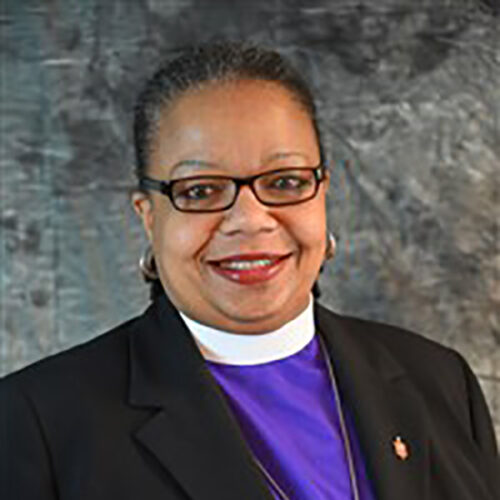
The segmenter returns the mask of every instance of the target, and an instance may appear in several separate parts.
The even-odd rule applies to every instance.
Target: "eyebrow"
[[[182,160],[174,165],[170,173],[171,177],[175,172],[179,170],[190,169],[194,167],[201,169],[210,169],[219,167],[217,164],[201,160]]]
[[[170,178],[177,171],[186,169],[190,170],[194,167],[197,169],[203,169],[205,170],[209,169],[220,168],[220,165],[215,163],[202,160],[191,159],[187,160],[183,160],[176,163],[173,167],[170,173]],[[274,153],[267,157],[264,163],[267,163],[273,160],[298,156],[308,160],[308,156],[302,153],[298,152],[278,152]]]

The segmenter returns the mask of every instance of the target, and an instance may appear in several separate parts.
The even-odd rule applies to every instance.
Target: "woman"
[[[312,290],[324,260],[334,255],[335,241],[327,235],[325,200],[330,177],[324,161],[313,99],[303,80],[277,53],[236,43],[223,43],[188,49],[157,72],[140,95],[136,110],[135,133],[139,187],[131,198],[152,247],[141,261],[143,272],[153,283],[153,303],[142,315],[89,342],[10,375],[1,382],[0,492],[6,500],[194,499],[199,500],[318,499],[497,500],[499,461],[491,420],[476,379],[459,354],[397,327],[337,315],[315,302]]]

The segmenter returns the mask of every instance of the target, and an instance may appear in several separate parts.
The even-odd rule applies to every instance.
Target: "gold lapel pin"
[[[395,454],[400,460],[404,461],[408,459],[410,455],[409,446],[399,435],[394,438],[392,442],[393,448]]]

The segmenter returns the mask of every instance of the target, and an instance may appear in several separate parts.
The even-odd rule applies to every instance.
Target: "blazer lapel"
[[[146,312],[140,320],[130,338],[130,372],[129,403],[134,406],[157,409],[156,413],[134,433],[135,439],[155,456],[159,462],[194,500],[214,500],[254,499],[272,500],[273,496],[258,468],[254,463],[249,449],[219,387],[206,367],[202,356],[180,316],[166,296],[162,294]]]
[[[346,318],[333,313],[315,302],[315,318],[319,332],[327,346],[344,404],[353,418],[369,475],[372,479],[377,498],[385,500],[423,500],[427,498],[428,470],[428,441],[422,403],[419,395],[399,363],[384,346],[370,337],[370,329],[377,328],[370,323]],[[403,460],[406,451],[409,456]],[[395,441],[399,435],[400,441]]]

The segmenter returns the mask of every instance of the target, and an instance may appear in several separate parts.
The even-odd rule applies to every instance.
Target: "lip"
[[[233,261],[256,260],[263,260],[263,259],[275,261],[276,260],[282,259],[291,255],[291,253],[285,254],[254,252],[256,253],[250,253],[236,254],[228,256],[218,259],[212,259],[208,261],[211,264],[217,264],[222,262]]]
[[[212,262],[209,267],[218,275],[232,282],[243,285],[250,285],[262,283],[270,280],[281,272],[292,254],[288,254],[279,258],[272,259],[273,261],[269,266],[260,266],[254,269],[247,269],[239,270],[220,267],[217,263]],[[235,260],[245,260],[243,259],[232,259]]]

